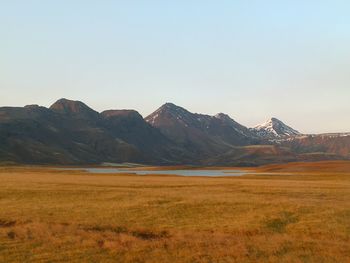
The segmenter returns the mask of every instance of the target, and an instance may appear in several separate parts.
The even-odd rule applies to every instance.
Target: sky
[[[350,1],[330,0],[226,0],[179,0],[175,1],[153,0],[114,1],[110,0],[40,0],[0,0],[0,106],[22,106],[29,104],[49,106],[59,98],[81,100],[99,112],[108,109],[135,109],[145,117],[166,102],[172,102],[191,111],[213,115],[223,111],[242,124],[251,127],[271,117],[276,117],[303,133],[350,132]]]

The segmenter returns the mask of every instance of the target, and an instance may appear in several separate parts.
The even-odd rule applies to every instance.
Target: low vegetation
[[[326,163],[277,165],[258,168],[265,174],[226,178],[204,178],[165,176],[145,176],[88,174],[78,171],[60,171],[48,168],[32,167],[0,167],[0,262],[173,262],[350,262],[350,162],[328,162]]]

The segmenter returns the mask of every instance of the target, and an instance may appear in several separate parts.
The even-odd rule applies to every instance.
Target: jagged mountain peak
[[[80,101],[71,100],[64,98],[62,98],[58,100],[50,106],[50,109],[58,111],[70,112],[74,112],[76,113],[80,111],[82,109],[90,109],[87,105]]]
[[[264,127],[265,127],[273,125],[282,124],[286,126],[282,121],[275,117],[272,117],[268,119],[263,123],[257,125],[253,128]]]
[[[184,114],[189,113],[185,108],[179,106],[174,104],[175,103],[168,102],[164,104],[156,111],[160,110],[158,111],[166,111],[175,112],[180,114]]]
[[[263,123],[255,126],[253,129],[259,136],[264,137],[280,137],[293,136],[300,135],[301,133],[287,125],[280,120],[274,117],[272,117]]]
[[[213,150],[219,152],[231,147],[234,145],[242,145],[250,143],[250,142],[255,135],[247,128],[234,121],[226,114],[222,113],[212,116],[204,114],[192,113],[183,108],[171,103],[166,103],[153,113],[146,117],[145,120],[151,125],[160,129],[161,132],[184,147],[189,147],[192,149],[197,150],[201,149],[205,154]]]
[[[164,103],[161,107],[172,108],[177,108],[180,106],[173,104],[175,103],[169,102]]]
[[[241,134],[248,137],[255,137],[255,134],[248,129],[248,128],[243,125],[242,125],[233,119],[227,114],[223,113],[218,113],[213,117],[228,125]]]
[[[219,113],[213,116],[214,118],[219,120],[223,122],[224,123],[231,125],[238,126],[241,128],[241,127],[245,127],[244,126],[238,123],[227,114],[223,113]]]
[[[228,115],[224,113],[216,113],[218,114],[214,115],[215,118],[225,120],[232,120],[232,118]]]
[[[72,115],[77,115],[83,117],[94,117],[98,116],[98,113],[92,109],[82,102],[80,101],[76,101],[63,98],[58,100],[55,103],[50,106],[50,110],[60,113]]]
[[[176,120],[184,119],[189,116],[191,115],[191,113],[185,109],[172,103],[168,102],[164,104],[154,112],[149,115],[145,118],[146,121],[152,125],[157,125],[157,122],[164,119],[178,119]]]
[[[349,134],[307,134],[298,136],[300,133],[274,117],[255,127],[249,129],[235,121],[227,114],[219,113],[214,116],[204,114],[192,113],[172,103],[166,103],[148,117],[146,123],[140,114],[133,110],[111,110],[105,111],[100,114],[90,108],[82,102],[65,99],[60,99],[52,105],[50,109],[34,105],[28,105],[24,107],[0,107],[0,161],[24,163],[51,164],[96,164],[104,162],[137,162],[151,164],[185,164],[208,165],[257,165],[275,162],[309,160],[349,159],[350,139]]]

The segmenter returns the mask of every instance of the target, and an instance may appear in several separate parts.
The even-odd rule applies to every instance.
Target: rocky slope
[[[350,159],[350,134],[303,135],[294,129],[274,118],[263,124],[250,129],[238,123],[227,115],[222,113],[212,116],[190,112],[183,108],[170,103],[165,104],[144,119],[139,113],[133,110],[109,110],[99,113],[92,109],[82,102],[60,99],[49,108],[32,105],[21,107],[0,107],[0,163],[55,164],[87,164],[131,162],[150,164],[183,164],[206,165],[258,165],[268,163],[316,160],[343,159]]]
[[[114,162],[167,163],[171,160],[176,160],[176,156],[172,156],[172,151],[177,152],[176,147],[156,129],[147,124],[137,112],[131,111],[110,111],[100,114],[81,102],[62,99],[52,105],[49,109],[35,105],[18,108],[5,107],[0,109],[0,161],[27,163],[47,163],[68,164]]]
[[[170,103],[166,103],[154,112],[145,118],[148,123],[154,127],[159,129],[165,136],[169,138],[188,151],[194,154],[200,155],[200,158],[217,154],[230,150],[233,146],[248,145],[258,142],[258,140],[250,130],[236,122],[227,115],[221,113],[214,116],[192,113],[183,108]]]

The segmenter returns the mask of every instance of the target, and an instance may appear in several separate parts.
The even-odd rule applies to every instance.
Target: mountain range
[[[265,122],[252,128],[248,128],[240,124],[224,113],[219,113],[213,116],[202,114],[192,113],[183,108],[171,103],[166,103],[144,119],[136,110],[108,110],[100,113],[92,109],[82,102],[64,99],[60,99],[48,108],[35,105],[30,105],[23,107],[0,107],[0,163],[72,165],[131,162],[160,165],[174,165],[178,164],[199,165],[246,166],[297,161],[304,161],[350,159],[350,133],[324,134],[303,134],[285,124],[276,118],[272,118]]]

